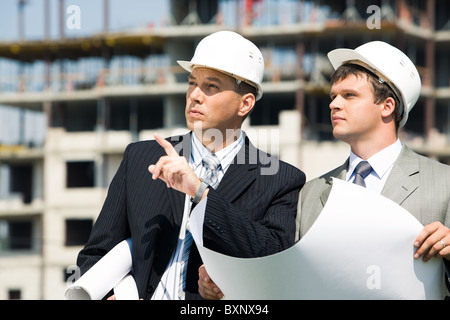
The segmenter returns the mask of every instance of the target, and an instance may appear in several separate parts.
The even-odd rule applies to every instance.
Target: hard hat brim
[[[177,63],[184,69],[189,72],[192,72],[194,64],[192,62],[188,61],[186,61],[178,60]]]
[[[343,64],[349,63],[352,61],[359,61],[370,67],[369,70],[373,72],[378,76],[380,74],[376,70],[376,66],[373,65],[371,61],[370,61],[360,54],[354,50],[350,49],[336,49],[328,52],[328,57],[334,69],[336,69]]]
[[[177,63],[184,69],[189,72],[192,72],[195,66],[200,67],[208,68],[214,70],[215,70],[230,76],[231,77],[246,83],[256,88],[257,90],[257,95],[254,99],[259,100],[262,96],[262,87],[240,76],[233,74],[230,73],[223,70],[205,65],[201,65],[199,64],[193,63],[190,61],[177,60]]]

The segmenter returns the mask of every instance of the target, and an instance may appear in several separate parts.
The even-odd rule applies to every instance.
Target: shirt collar
[[[225,172],[241,148],[244,144],[244,139],[243,134],[241,129],[238,139],[230,145],[213,154],[219,158],[223,172]],[[201,142],[194,133],[192,133],[191,144],[191,161],[194,170],[202,164],[202,159],[208,154],[210,154],[210,152]]]
[[[398,138],[396,142],[384,149],[375,154],[367,160],[372,167],[375,173],[381,180],[386,173],[390,168],[391,168],[398,157],[402,149],[402,144]],[[349,161],[348,175],[349,179],[353,174],[355,167],[364,159],[362,159],[351,151]]]

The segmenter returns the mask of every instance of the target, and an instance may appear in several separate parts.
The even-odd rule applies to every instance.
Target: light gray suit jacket
[[[389,175],[381,194],[400,205],[412,214],[424,225],[435,221],[439,221],[450,228],[450,166],[438,162],[418,154],[404,146]],[[321,176],[306,183],[301,192],[297,222],[300,237],[308,231],[322,210],[328,198],[332,185],[332,176],[344,180],[347,172],[348,164],[348,159],[344,164]]]
[[[381,194],[399,204],[413,215],[424,225],[435,221],[439,221],[450,228],[450,166],[438,162],[418,154],[404,146],[389,175]],[[344,164],[321,176],[306,183],[300,193],[299,205],[297,219],[297,240],[305,234],[313,224],[322,210],[327,200],[331,190],[333,177],[345,180],[349,159]],[[450,263],[444,260],[447,274],[450,277]],[[450,283],[446,279],[447,290],[450,290]],[[444,294],[448,295],[449,291]]]

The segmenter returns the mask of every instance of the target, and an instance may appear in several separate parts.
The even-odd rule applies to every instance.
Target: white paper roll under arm
[[[114,293],[116,300],[138,300],[139,296],[135,281],[134,280],[133,275],[129,274],[119,281],[119,283],[114,286]]]
[[[65,297],[66,300],[100,300],[117,284],[129,273],[132,267],[131,243],[131,239],[127,239],[122,241],[112,249],[93,266],[79,279],[66,290]]]

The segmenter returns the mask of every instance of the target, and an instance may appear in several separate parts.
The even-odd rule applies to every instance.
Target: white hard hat
[[[263,91],[261,85],[264,73],[264,62],[262,54],[258,48],[251,42],[235,32],[227,31],[219,31],[203,38],[197,46],[193,58],[189,61],[177,61],[184,69],[190,72],[196,67],[205,67],[215,69],[225,73],[256,88],[257,92],[256,100],[259,100],[262,96]]]
[[[337,49],[328,53],[328,59],[336,70],[340,65],[350,63],[361,65],[378,76],[380,80],[386,82],[393,90],[400,100],[403,114],[399,126],[403,127],[408,119],[408,115],[420,96],[421,82],[419,74],[414,64],[403,52],[387,43],[380,41],[372,41],[358,47],[354,50],[348,49]]]

